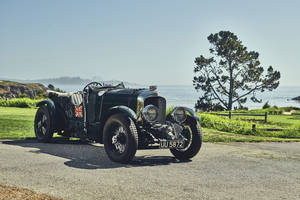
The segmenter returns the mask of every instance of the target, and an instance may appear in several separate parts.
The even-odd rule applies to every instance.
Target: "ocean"
[[[257,97],[262,99],[262,103],[253,103],[250,99],[251,96],[248,97],[248,101],[243,105],[251,109],[256,109],[261,108],[268,101],[270,105],[274,106],[275,105],[279,107],[291,106],[300,107],[300,102],[289,100],[295,97],[300,96],[300,87],[288,87],[282,86],[271,92],[257,93]],[[167,101],[167,107],[174,106],[184,106],[194,108],[196,101],[200,97],[202,93],[201,91],[197,92],[191,84],[191,86],[187,85],[158,85],[157,90],[161,96],[165,97]],[[57,87],[68,92],[82,90],[84,86],[82,85],[54,85]],[[136,85],[132,86],[128,86],[124,85],[127,87],[131,87],[136,88]],[[144,85],[140,87],[145,87]]]

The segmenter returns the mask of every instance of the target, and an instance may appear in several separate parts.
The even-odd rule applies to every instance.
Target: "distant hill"
[[[34,98],[43,95],[47,89],[45,86],[39,83],[30,83],[24,84],[26,83],[21,83],[17,82],[0,80],[0,98],[10,98],[27,97]]]
[[[291,100],[300,101],[300,96],[293,98],[291,98],[293,99]]]
[[[16,82],[27,83],[41,83],[47,86],[50,84],[55,85],[53,86],[60,85],[84,85],[94,81],[101,82],[108,84],[115,85],[121,82],[123,82],[124,83],[126,87],[136,87],[141,86],[140,84],[132,83],[120,80],[103,80],[99,77],[94,77],[91,79],[84,79],[80,77],[73,77],[66,76],[62,77],[54,78],[38,79],[32,80],[27,80],[9,79]]]
[[[83,79],[79,77],[69,77],[65,76],[65,77],[54,78],[44,79],[40,79],[34,80],[32,81],[37,82],[45,84],[50,84],[67,85],[75,85],[88,83],[91,81],[88,79]]]

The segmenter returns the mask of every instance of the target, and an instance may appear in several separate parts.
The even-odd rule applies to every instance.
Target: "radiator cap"
[[[158,87],[154,85],[150,85],[152,86],[149,86],[149,90],[151,91],[155,91],[157,88]]]

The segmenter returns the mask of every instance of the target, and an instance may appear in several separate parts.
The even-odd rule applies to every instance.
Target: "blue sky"
[[[209,44],[206,37],[211,33],[215,33],[221,30],[229,30],[235,33],[250,50],[259,51],[261,63],[265,66],[271,65],[282,72],[281,85],[300,85],[300,65],[298,60],[300,53],[300,1],[197,1],[156,0],[148,1],[139,0],[135,1],[78,1],[54,0],[48,1],[30,0],[26,1],[6,0],[0,0],[0,78],[33,79],[67,76],[80,76],[84,78],[99,76],[106,80],[115,79],[144,84],[192,84],[194,62],[194,58],[201,54],[208,55]]]

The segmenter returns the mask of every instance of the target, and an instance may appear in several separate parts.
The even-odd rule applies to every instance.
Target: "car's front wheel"
[[[115,114],[109,118],[105,124],[104,128],[103,137],[103,141],[105,150],[108,156],[112,161],[122,163],[127,163],[131,161],[134,157],[138,146],[138,135],[137,130],[135,124],[131,118],[125,115],[121,114]]]
[[[176,158],[180,160],[188,160],[193,157],[199,152],[202,145],[202,133],[201,128],[199,122],[190,117],[188,117],[186,122],[185,127],[184,137],[186,138],[186,142],[185,147],[184,149],[170,149],[171,152],[175,157]]]
[[[35,134],[38,141],[45,142],[49,142],[53,136],[53,131],[51,125],[53,119],[51,119],[48,108],[45,106],[43,105],[38,108],[38,109],[35,116],[34,125]]]

